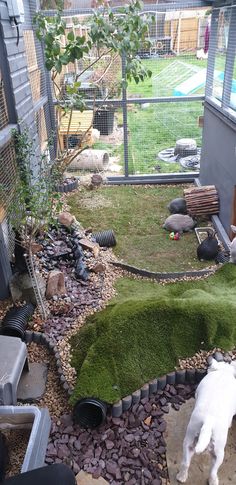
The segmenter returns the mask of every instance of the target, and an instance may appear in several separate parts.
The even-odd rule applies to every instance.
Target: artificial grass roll
[[[72,405],[81,397],[95,397],[107,402],[112,403],[134,391],[150,380],[173,370],[177,363],[178,358],[190,356],[200,349],[209,349],[215,346],[227,349],[231,348],[235,345],[236,337],[236,266],[227,264],[206,280],[178,282],[163,286],[154,282],[152,287],[149,281],[145,290],[145,281],[132,280],[121,283],[126,290],[115,299],[117,303],[110,305],[104,310],[95,314],[88,319],[84,327],[71,339],[72,351],[72,364],[77,372],[77,381],[71,400]],[[131,298],[127,300],[127,287],[132,287]]]

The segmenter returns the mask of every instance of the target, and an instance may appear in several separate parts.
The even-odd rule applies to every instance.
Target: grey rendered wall
[[[218,191],[220,199],[220,210],[219,217],[222,224],[228,235],[230,234],[230,227],[232,215],[234,191],[234,186],[236,186],[236,124],[224,116],[212,106],[206,102],[205,105],[204,118],[203,143],[201,165],[199,180],[202,185],[214,184]]]

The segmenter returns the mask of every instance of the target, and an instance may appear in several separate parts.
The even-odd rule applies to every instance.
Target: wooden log
[[[219,204],[218,193],[214,185],[208,185],[210,186],[197,187],[186,189],[184,191],[185,201],[186,199],[187,211],[192,215],[213,214],[217,214],[219,211]]]

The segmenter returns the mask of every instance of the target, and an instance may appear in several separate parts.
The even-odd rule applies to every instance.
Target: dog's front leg
[[[183,458],[181,463],[179,472],[176,477],[177,480],[182,483],[186,482],[186,481],[188,477],[188,471],[192,457],[194,453],[194,443],[192,439],[191,439],[189,434],[187,431],[183,444]]]

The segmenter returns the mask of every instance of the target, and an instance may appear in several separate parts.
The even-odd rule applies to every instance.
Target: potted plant
[[[92,104],[87,101],[82,91],[81,86],[86,72],[96,72],[96,67],[103,70],[94,82],[101,88],[110,69],[122,55],[126,55],[126,68],[125,79],[120,79],[118,84],[123,85],[133,79],[137,83],[151,76],[151,72],[143,66],[137,54],[143,42],[147,42],[148,24],[146,17],[140,15],[141,5],[140,0],[131,0],[130,5],[118,8],[115,15],[107,1],[98,3],[98,7],[91,16],[86,35],[76,35],[73,27],[68,33],[68,28],[60,10],[52,17],[47,17],[41,12],[36,15],[35,20],[37,37],[44,43],[45,63],[46,68],[51,72],[53,91],[56,103],[58,125],[57,130],[57,149],[56,164],[62,179],[66,169],[82,150],[86,148],[91,141],[91,133],[97,109],[95,94]],[[69,146],[68,141],[74,119],[81,114],[90,113],[90,122],[78,138],[78,143],[73,147]],[[82,70],[75,73],[70,82],[65,84],[60,82],[65,66],[84,61]],[[64,136],[65,144],[61,136],[61,122],[66,125]]]

